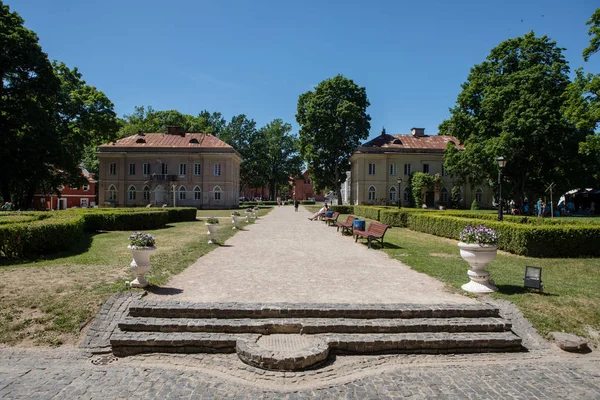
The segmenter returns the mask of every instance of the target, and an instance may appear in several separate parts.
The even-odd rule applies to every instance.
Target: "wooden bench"
[[[365,231],[356,230],[352,231],[355,236],[355,241],[356,243],[359,237],[367,238],[368,244],[368,248],[372,248],[371,244],[373,240],[381,242],[382,249],[384,246],[384,236],[387,230],[390,226],[378,222],[372,221],[369,225]]]
[[[334,222],[337,227],[337,228],[338,233],[341,227],[342,229],[342,235],[346,232],[350,233],[351,234],[353,230],[353,225],[354,221],[356,218],[355,216],[349,215],[346,221],[344,222]]]
[[[326,217],[322,220],[324,221],[326,225],[331,226],[336,223],[338,218],[340,214],[339,212],[334,212],[332,216],[333,217]]]

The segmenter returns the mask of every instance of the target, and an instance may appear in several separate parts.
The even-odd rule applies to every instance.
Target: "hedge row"
[[[44,216],[34,221],[21,222],[0,225],[0,257],[9,258],[15,258],[38,254],[46,254],[67,249],[74,245],[84,233],[105,230],[142,230],[163,228],[169,222],[194,221],[196,217],[196,208],[183,208],[160,209],[80,209],[38,214]]]

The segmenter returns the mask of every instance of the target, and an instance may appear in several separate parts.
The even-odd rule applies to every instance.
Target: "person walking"
[[[294,204],[295,212],[298,212],[299,202],[297,199],[294,199]]]

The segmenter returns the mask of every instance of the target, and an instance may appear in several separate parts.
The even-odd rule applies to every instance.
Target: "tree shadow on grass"
[[[516,294],[520,294],[529,293],[536,294],[542,296],[560,296],[552,293],[545,292],[541,292],[535,289],[527,288],[522,286],[510,285],[496,285],[500,293],[509,295]]]
[[[93,233],[85,232],[75,244],[68,248],[68,249],[49,254],[35,254],[25,255],[24,257],[16,259],[12,258],[0,258],[0,266],[5,266],[9,265],[13,266],[25,264],[38,261],[53,260],[82,254],[88,251],[91,247],[94,236],[103,234],[107,232],[97,232]]]

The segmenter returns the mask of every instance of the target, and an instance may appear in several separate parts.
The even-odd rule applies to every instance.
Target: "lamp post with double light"
[[[498,175],[499,191],[499,196],[498,217],[498,221],[502,221],[503,220],[502,203],[502,171],[506,164],[506,160],[501,156],[496,159],[499,169]]]
[[[401,188],[402,178],[398,177],[400,178],[397,178],[398,189],[397,202],[398,209],[402,208],[401,207]]]

